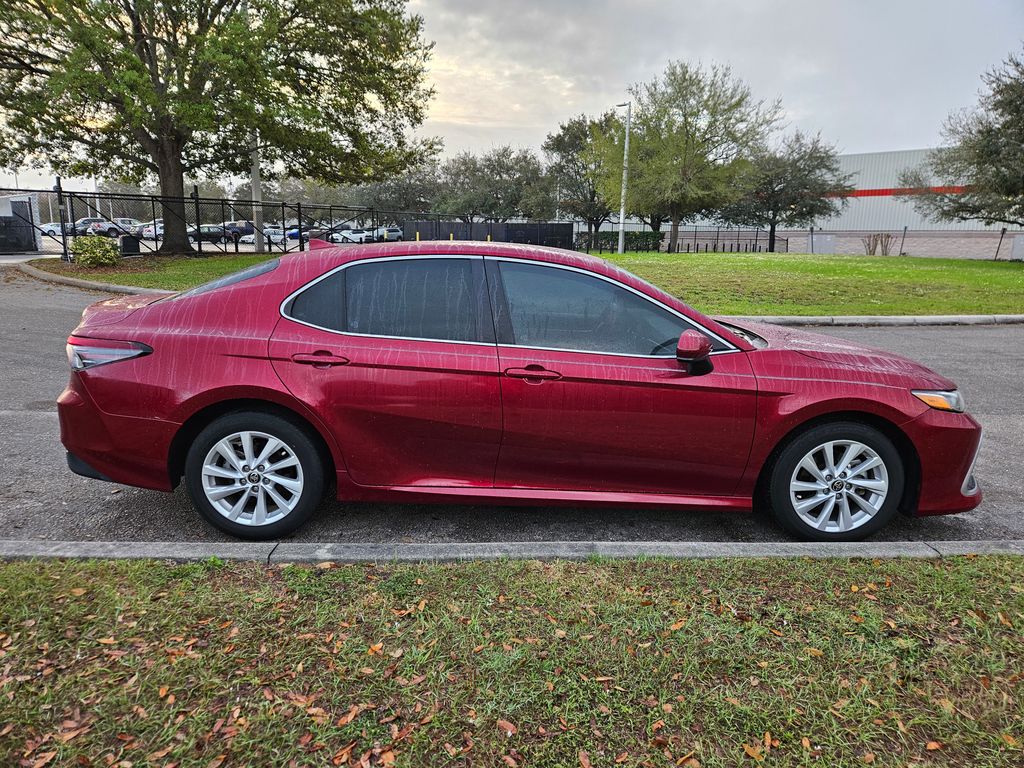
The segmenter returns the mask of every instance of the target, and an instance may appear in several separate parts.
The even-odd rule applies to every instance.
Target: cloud
[[[437,42],[430,72],[438,92],[423,132],[444,137],[447,151],[478,150],[502,143],[537,146],[558,123],[580,113],[596,114],[623,100],[629,85],[656,77],[670,58],[728,64],[763,98],[782,98],[790,126],[822,133],[846,152],[923,147],[938,143],[940,126],[947,113],[975,103],[981,74],[1020,48],[1024,17],[1024,4],[1010,0],[987,0],[965,4],[956,0],[776,0],[712,0],[611,2],[575,0],[481,2],[477,0],[412,0],[411,9],[424,17],[427,36]]]

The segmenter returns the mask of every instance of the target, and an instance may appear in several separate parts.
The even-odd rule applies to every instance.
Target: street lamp
[[[629,145],[631,122],[631,100],[627,102],[615,105],[618,107],[626,107],[626,125],[624,147],[623,167],[620,208],[618,239],[618,254],[624,254],[624,238],[625,232],[624,228],[626,212],[626,201],[628,177]]]

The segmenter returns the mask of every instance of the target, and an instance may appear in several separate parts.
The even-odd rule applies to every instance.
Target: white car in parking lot
[[[279,228],[265,228],[263,231],[265,242],[274,245],[280,245],[286,242],[286,236],[284,230]],[[244,244],[255,244],[256,238],[255,232],[239,237],[239,243]]]

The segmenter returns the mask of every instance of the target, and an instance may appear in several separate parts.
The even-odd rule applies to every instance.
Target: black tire
[[[844,421],[823,424],[807,429],[788,442],[777,455],[768,470],[765,494],[769,508],[780,525],[802,540],[817,541],[856,541],[868,537],[888,524],[896,514],[902,497],[905,480],[904,462],[899,452],[889,438],[876,428],[860,422]],[[857,527],[845,532],[821,531],[804,521],[795,510],[790,491],[790,484],[799,463],[812,450],[829,442],[842,440],[857,441],[874,451],[882,461],[888,477],[888,488],[883,504],[872,517]]]
[[[118,230],[114,228],[111,228],[107,230],[107,235],[112,238],[117,237],[118,233]]]
[[[305,429],[278,415],[256,411],[230,413],[213,421],[199,433],[188,450],[185,463],[185,485],[194,506],[206,521],[217,528],[236,537],[251,540],[268,540],[284,537],[301,527],[311,516],[321,501],[324,489],[324,465],[315,443]],[[280,519],[260,526],[248,525],[232,521],[214,507],[203,489],[203,464],[208,454],[219,441],[231,435],[246,431],[261,432],[272,436],[283,442],[298,461],[301,468],[302,486],[298,501],[292,509]]]

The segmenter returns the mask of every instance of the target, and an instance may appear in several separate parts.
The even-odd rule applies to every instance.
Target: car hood
[[[864,346],[835,337],[794,328],[745,321],[739,322],[730,319],[724,321],[762,337],[768,344],[768,349],[789,351],[826,364],[831,368],[847,369],[863,376],[863,372],[870,372],[883,383],[904,384],[912,387],[947,390],[956,389],[955,383],[917,362],[893,353]]]

